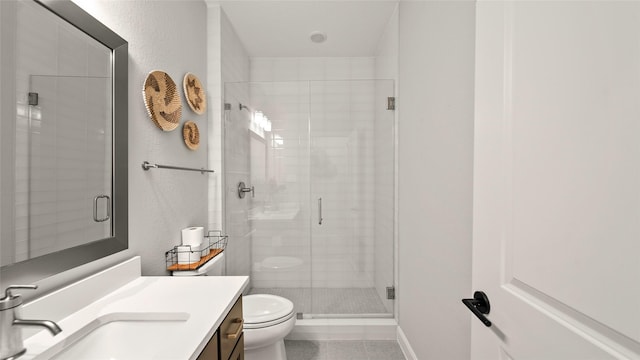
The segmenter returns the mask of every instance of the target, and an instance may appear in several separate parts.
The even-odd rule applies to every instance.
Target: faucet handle
[[[34,290],[38,288],[38,286],[36,285],[11,285],[5,289],[5,297],[1,299],[0,300],[5,300],[14,297],[12,293],[11,294],[12,290],[17,289],[27,289]]]
[[[11,291],[18,289],[28,289],[33,290],[37,289],[38,285],[11,285],[5,289],[5,297],[0,299],[0,311],[7,310],[13,308],[22,304],[22,300],[19,294],[14,295]]]

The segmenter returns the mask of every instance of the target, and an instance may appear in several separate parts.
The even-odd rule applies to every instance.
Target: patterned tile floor
[[[289,340],[285,340],[285,346],[287,354],[287,360],[406,360],[397,342],[393,341],[315,341]]]
[[[294,303],[294,311],[298,313],[313,314],[387,314],[388,312],[374,288],[263,288],[252,288],[249,293],[252,294],[271,294],[285,297]]]

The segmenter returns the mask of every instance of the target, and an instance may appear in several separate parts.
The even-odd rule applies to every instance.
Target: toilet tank
[[[222,252],[210,260],[199,268],[195,270],[189,271],[177,271],[171,272],[173,276],[224,276],[225,254],[226,253]]]

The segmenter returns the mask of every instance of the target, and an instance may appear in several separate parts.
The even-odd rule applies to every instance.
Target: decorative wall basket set
[[[156,70],[149,73],[144,81],[143,94],[146,109],[149,116],[156,126],[164,131],[173,131],[179,126],[182,116],[182,104],[178,89],[172,78],[164,71]],[[184,95],[191,110],[196,114],[201,115],[205,113],[207,104],[205,91],[199,79],[193,74],[187,73],[183,79],[183,87]],[[196,150],[199,146],[200,138],[198,127],[194,121],[186,121],[183,125],[183,138],[187,147],[192,150]]]

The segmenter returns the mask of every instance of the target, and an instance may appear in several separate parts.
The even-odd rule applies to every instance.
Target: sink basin
[[[190,314],[184,313],[150,313],[146,314],[130,313],[118,313],[100,317],[67,337],[38,356],[33,360],[75,360],[79,359],[90,360],[110,360],[162,358],[161,349],[159,345],[173,342],[175,335],[183,331]]]
[[[63,330],[55,336],[42,327],[28,327],[22,329],[26,352],[18,360],[47,360],[56,359],[93,360],[103,359],[118,360],[196,360],[216,330],[221,324],[233,303],[242,293],[248,284],[248,276],[186,276],[181,278],[169,276],[141,276],[141,259],[137,256],[68,285],[22,305],[21,314],[26,319],[47,319],[55,321]]]

